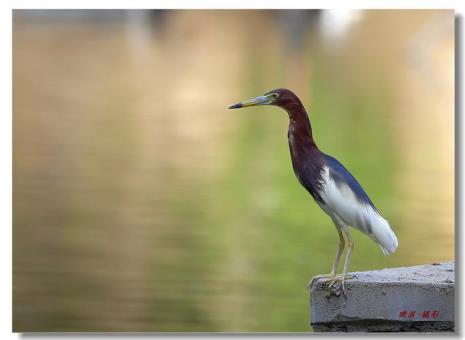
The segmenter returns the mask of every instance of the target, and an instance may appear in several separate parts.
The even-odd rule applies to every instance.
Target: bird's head
[[[256,97],[233,105],[228,108],[230,109],[234,109],[252,106],[265,105],[272,105],[284,108],[285,109],[289,108],[293,103],[300,103],[298,97],[291,91],[287,89],[282,88],[278,88],[268,92],[261,96]]]

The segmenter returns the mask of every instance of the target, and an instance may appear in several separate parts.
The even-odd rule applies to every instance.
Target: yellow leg
[[[340,240],[339,243],[338,251],[334,262],[333,265],[331,273],[335,274],[337,270],[339,263],[340,258],[343,252],[345,246],[345,242],[341,229],[341,227],[336,224],[336,226]]]
[[[348,249],[345,260],[344,264],[343,273],[344,276],[347,276],[348,271],[350,263],[351,256],[354,246],[354,242],[351,237],[350,233],[348,229],[345,230],[345,231],[348,241]]]
[[[342,231],[342,227],[335,221],[333,220],[336,226],[340,240],[339,241],[338,251],[337,252],[336,257],[333,264],[331,272],[328,274],[324,274],[318,275],[312,278],[308,285],[308,288],[311,288],[315,282],[322,278],[326,278],[331,279],[335,277],[341,256],[343,252],[345,246],[345,242]]]
[[[344,263],[343,272],[341,275],[338,275],[332,279],[330,285],[329,284],[329,289],[331,289],[334,284],[338,281],[341,280],[341,284],[344,295],[346,295],[345,284],[346,279],[353,277],[347,275],[348,271],[351,257],[354,246],[354,243],[351,236],[347,226],[346,225],[343,229],[343,230],[347,238],[348,248],[345,259]]]

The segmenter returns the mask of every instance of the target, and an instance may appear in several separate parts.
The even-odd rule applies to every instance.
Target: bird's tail
[[[379,244],[382,251],[384,255],[388,255],[395,252],[397,248],[398,244],[398,240],[395,234],[391,228],[388,222],[382,217],[379,214],[377,220],[373,227],[373,237],[378,244]]]

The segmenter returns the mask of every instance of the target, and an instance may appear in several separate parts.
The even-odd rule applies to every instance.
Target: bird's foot
[[[317,282],[319,280],[323,278],[326,279],[331,279],[335,277],[337,275],[333,272],[326,274],[322,274],[314,276],[309,282],[306,288],[310,290],[313,286],[313,284]]]
[[[339,292],[342,287],[342,292],[346,297],[347,293],[346,295],[345,281],[352,279],[357,277],[353,275],[341,274],[336,275],[327,281],[328,285],[328,296],[334,295],[339,296],[340,294]],[[339,281],[341,281],[341,285],[336,289],[335,284]]]

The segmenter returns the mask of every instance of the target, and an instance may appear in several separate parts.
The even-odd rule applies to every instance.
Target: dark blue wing
[[[349,186],[359,201],[363,203],[368,204],[374,208],[377,212],[376,208],[364,190],[358,182],[344,166],[338,161],[334,158],[328,155],[323,154],[324,159],[327,166],[329,170],[329,175],[335,182],[337,186],[345,185]]]

